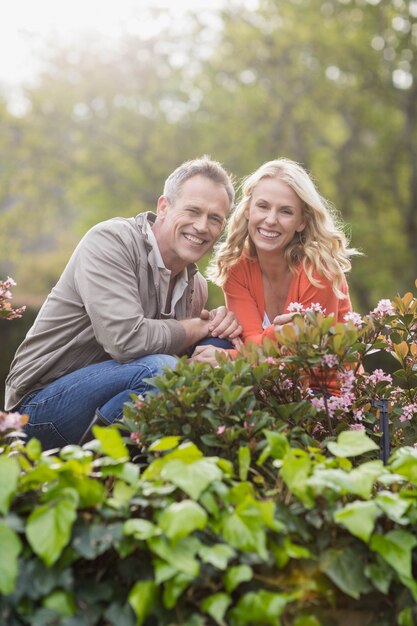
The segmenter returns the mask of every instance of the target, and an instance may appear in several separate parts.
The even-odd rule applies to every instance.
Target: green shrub
[[[377,446],[364,432],[345,432],[329,444],[327,457],[317,448],[303,449],[291,447],[283,434],[265,430],[263,452],[252,461],[263,464],[269,456],[268,480],[252,480],[248,468],[251,458],[247,446],[238,451],[238,473],[233,472],[231,462],[216,456],[204,456],[196,445],[174,436],[162,438],[147,450],[149,464],[143,472],[129,458],[128,450],[116,428],[95,428],[96,440],[82,447],[68,446],[56,454],[42,453],[35,439],[0,456],[0,592],[0,619],[2,624],[39,626],[146,625],[264,625],[327,626],[354,615],[356,624],[411,624],[417,597],[417,583],[412,574],[413,552],[417,543],[417,451],[410,447],[399,450],[386,468],[379,460],[351,463]]]

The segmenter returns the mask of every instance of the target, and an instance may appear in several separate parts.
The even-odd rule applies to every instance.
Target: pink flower
[[[362,318],[359,313],[353,312],[347,312],[349,313],[345,314],[344,319],[346,322],[351,321],[356,326],[361,326],[363,322]]]
[[[354,418],[358,421],[362,421],[364,417],[364,411],[361,409],[355,409],[353,410]]]
[[[353,424],[351,425],[350,426],[350,430],[355,430],[360,431],[358,430],[363,430],[366,428],[361,424]]]
[[[304,312],[304,308],[302,304],[298,302],[292,302],[288,305],[287,309],[289,313],[302,313]]]
[[[413,417],[416,412],[417,414],[417,406],[416,402],[411,404],[405,405],[402,409],[402,413],[400,417],[400,422],[410,421]]]
[[[219,435],[220,435],[224,433],[226,429],[226,426],[224,425],[217,427],[216,434]]]
[[[267,357],[266,360],[267,363],[272,365],[275,364],[275,359],[272,357]]]
[[[378,303],[377,307],[372,310],[371,314],[380,319],[386,316],[391,315],[395,313],[392,303],[389,299],[381,299]]]
[[[326,308],[324,308],[318,303],[312,303],[304,310],[307,312],[314,312],[324,314],[326,313]]]
[[[338,362],[338,358],[336,355],[330,354],[325,354],[321,359],[321,364],[330,368],[336,366]]]
[[[140,433],[136,433],[132,432],[130,435],[130,440],[139,445],[143,444],[142,443]]]
[[[27,423],[27,416],[21,414],[17,412],[10,413],[0,412],[0,432],[19,430]]]
[[[392,377],[390,374],[386,374],[382,369],[375,369],[371,375],[369,375],[368,379],[371,383],[376,384],[379,382],[387,382],[392,383]]]

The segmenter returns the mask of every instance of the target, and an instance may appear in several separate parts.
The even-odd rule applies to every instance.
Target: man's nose
[[[208,224],[208,220],[207,215],[202,214],[195,218],[195,219],[193,223],[194,228],[198,231],[201,232],[207,231]]]

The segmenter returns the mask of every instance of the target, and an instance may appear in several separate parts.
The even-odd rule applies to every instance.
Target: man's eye
[[[212,223],[217,224],[222,224],[223,222],[223,220],[218,216],[210,216],[209,220],[210,219]]]

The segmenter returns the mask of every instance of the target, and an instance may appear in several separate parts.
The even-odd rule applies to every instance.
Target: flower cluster
[[[13,412],[9,413],[0,411],[0,433],[3,434],[11,432],[20,431],[24,426],[27,422],[28,419],[26,415],[23,415],[17,412]]]
[[[13,308],[10,302],[12,298],[11,288],[15,286],[16,284],[12,278],[8,277],[6,281],[0,281],[0,317],[4,319],[10,320],[18,318],[21,318],[26,309],[25,305],[19,308]]]

